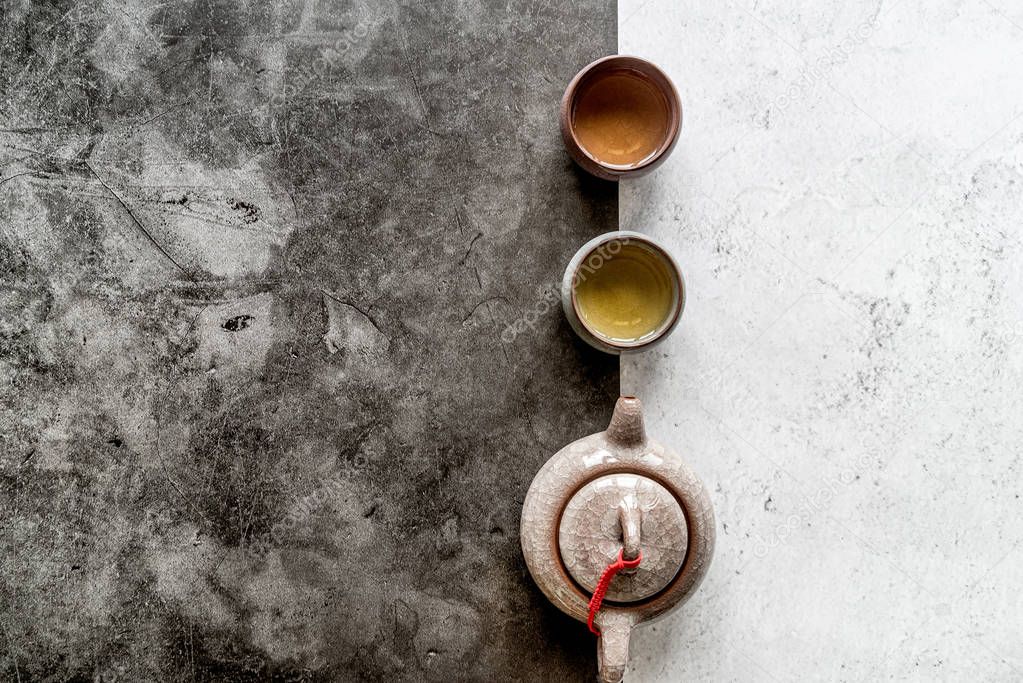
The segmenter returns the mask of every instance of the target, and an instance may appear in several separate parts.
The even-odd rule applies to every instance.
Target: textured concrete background
[[[609,0],[493,2],[25,2],[5,0],[0,18],[0,333],[0,626],[0,678],[15,680],[585,680],[594,674],[593,640],[583,627],[553,612],[526,575],[517,540],[520,500],[539,465],[565,442],[604,427],[617,391],[617,363],[576,343],[551,297],[565,262],[582,241],[617,224],[617,191],[579,176],[560,147],[555,112],[562,88],[580,65],[615,50],[615,4]]]
[[[662,348],[622,362],[623,385],[645,398],[651,432],[677,448],[708,482],[719,522],[715,562],[702,589],[674,616],[634,634],[633,681],[1023,681],[1023,423],[1020,418],[1023,377],[1023,97],[1023,4],[1006,0],[875,0],[868,2],[801,0],[623,0],[620,4],[620,49],[662,63],[679,86],[686,112],[682,135],[673,156],[655,174],[621,186],[622,227],[655,233],[671,245],[686,272],[690,298],[681,325]]]

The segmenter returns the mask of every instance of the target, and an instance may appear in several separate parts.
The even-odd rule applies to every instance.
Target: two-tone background
[[[556,290],[564,263],[586,239],[620,225],[665,239],[685,269],[690,299],[681,325],[665,346],[622,363],[622,387],[645,398],[651,431],[680,450],[708,482],[719,517],[718,557],[704,586],[678,614],[634,635],[634,680],[1013,680],[1020,675],[1020,385],[1023,351],[1019,221],[1023,100],[1015,67],[1023,51],[1023,14],[1004,0],[859,3],[670,2],[666,0],[539,2],[7,2],[0,12],[0,675],[6,680],[590,680],[595,668],[592,636],[548,605],[527,576],[516,538],[521,500],[537,467],[566,442],[604,427],[619,387],[619,364],[576,341],[560,313]],[[557,99],[576,69],[616,49],[655,60],[677,81],[685,109],[682,137],[672,157],[656,174],[616,188],[579,174],[563,151],[557,129]]]

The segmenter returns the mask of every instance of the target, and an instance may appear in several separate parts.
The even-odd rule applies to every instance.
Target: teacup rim
[[[618,177],[637,175],[657,165],[671,153],[680,135],[683,116],[683,109],[680,97],[673,80],[659,67],[649,60],[633,55],[613,54],[594,60],[579,70],[569,83],[563,95],[562,108],[564,115],[563,128],[572,141],[574,147],[590,161],[608,175]],[[659,149],[640,163],[630,166],[610,164],[594,156],[580,141],[571,120],[576,97],[583,80],[597,69],[602,67],[606,68],[612,62],[620,64],[622,68],[633,70],[648,78],[653,75],[663,82],[657,86],[665,92],[668,102],[670,121],[669,131]]]
[[[620,230],[602,234],[589,241],[577,250],[570,262],[571,273],[566,272],[566,277],[571,305],[575,317],[586,332],[602,345],[619,352],[633,352],[643,350],[660,342],[670,334],[680,321],[685,305],[686,293],[685,280],[681,268],[668,249],[653,237],[634,231]],[[652,332],[633,341],[623,341],[614,339],[596,330],[587,322],[579,308],[576,295],[576,276],[581,265],[602,246],[615,240],[636,241],[658,253],[668,266],[673,278],[673,309],[670,315]]]

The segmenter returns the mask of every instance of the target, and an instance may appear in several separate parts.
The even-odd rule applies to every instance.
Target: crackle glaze
[[[678,606],[698,587],[709,566],[715,538],[713,510],[703,484],[678,455],[645,435],[640,401],[632,397],[620,397],[607,430],[572,442],[553,456],[538,472],[524,501],[521,525],[522,549],[531,574],[545,595],[560,609],[580,621],[586,621],[591,590],[604,567],[622,550],[625,554],[643,553],[644,561],[636,571],[615,576],[608,591],[608,601],[595,618],[602,635],[598,640],[598,664],[601,680],[607,683],[621,682],[628,659],[629,632],[636,624],[659,617]]]
[[[634,559],[638,551],[642,550],[642,561],[639,567],[621,571],[612,582],[606,594],[606,600],[618,602],[633,602],[651,597],[670,583],[682,566],[688,544],[688,534],[684,512],[676,499],[664,486],[649,478],[632,474],[621,473],[600,477],[588,483],[571,498],[561,517],[558,538],[562,561],[572,578],[587,592],[592,593],[604,568],[616,559],[624,544],[624,557]],[[631,512],[635,519],[634,532],[622,521],[623,514],[628,521]],[[636,536],[635,549],[630,549],[630,536]]]

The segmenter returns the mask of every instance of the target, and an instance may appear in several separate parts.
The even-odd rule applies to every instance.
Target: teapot
[[[624,678],[632,629],[637,625],[662,616],[679,607],[699,586],[709,567],[715,540],[715,521],[707,489],[678,455],[646,436],[639,398],[619,397],[607,429],[568,444],[546,462],[535,477],[524,500],[520,533],[522,549],[529,571],[540,589],[558,608],[597,631],[598,678],[603,683],[619,683]]]

